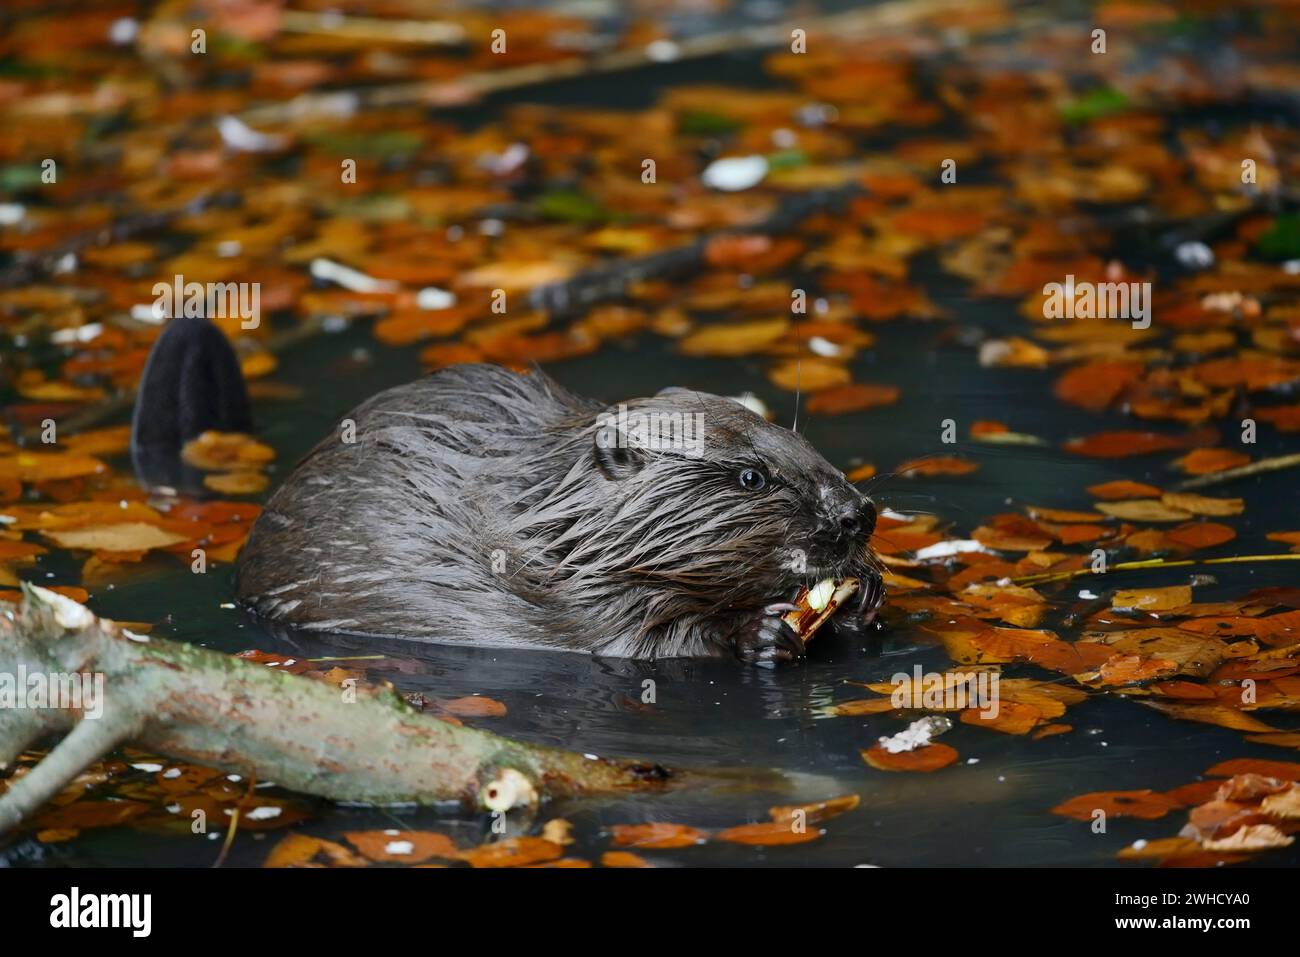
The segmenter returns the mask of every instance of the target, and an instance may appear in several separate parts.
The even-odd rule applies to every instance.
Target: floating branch
[[[381,804],[434,804],[450,802],[495,812],[530,806],[552,797],[662,790],[689,777],[652,764],[607,760],[519,742],[417,712],[392,688],[358,690],[346,697],[339,687],[194,646],[135,634],[56,593],[24,583],[22,604],[0,616],[0,672],[52,675],[103,675],[103,714],[86,717],[84,708],[0,709],[0,768],[10,765],[23,750],[49,734],[67,734],[30,772],[12,782],[0,798],[0,833],[16,826],[91,764],[126,741],[167,756],[275,782],[293,790],[330,799]]]

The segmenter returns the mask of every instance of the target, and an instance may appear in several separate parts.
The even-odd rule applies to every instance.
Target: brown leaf
[[[417,864],[433,858],[456,860],[461,856],[455,844],[448,836],[440,833],[396,830],[348,832],[343,836],[367,858],[372,861]]]
[[[272,850],[262,866],[270,868],[336,866],[349,867],[367,867],[366,859],[354,853],[343,845],[330,841],[298,833],[290,833],[283,837]],[[323,858],[324,864],[318,862],[318,858]]]

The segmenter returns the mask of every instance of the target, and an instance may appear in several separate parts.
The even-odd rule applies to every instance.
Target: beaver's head
[[[789,596],[796,588],[825,578],[862,577],[875,565],[867,544],[876,524],[876,507],[798,433],[769,423],[733,399],[676,388],[604,410],[586,430],[590,448],[587,467],[595,470],[609,502],[600,531],[590,526],[567,543],[574,546],[564,564],[600,559],[606,571],[619,578],[662,587],[697,612],[758,605]]]

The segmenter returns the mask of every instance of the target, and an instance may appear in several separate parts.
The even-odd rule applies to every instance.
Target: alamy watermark
[[[924,672],[919,664],[914,666],[911,674],[900,672],[891,676],[891,683],[895,686],[891,696],[891,703],[898,709],[933,710],[955,710],[978,709],[981,719],[994,720],[1000,712],[999,695],[1000,675],[996,672]]]
[[[596,443],[601,449],[624,448],[637,448],[662,451],[678,451],[694,457],[702,454],[704,446],[704,414],[697,412],[646,410],[629,410],[625,404],[619,404],[614,411],[606,411],[599,414],[596,421],[597,426]]]
[[[63,673],[29,672],[25,665],[19,664],[16,673],[0,672],[0,709],[35,710],[52,709],[80,711],[84,718],[95,719],[102,717],[104,710],[104,673]]]
[[[176,274],[170,283],[163,281],[155,283],[151,290],[155,297],[152,307],[153,318],[160,321],[169,318],[239,318],[242,330],[256,329],[260,324],[260,282],[186,282],[181,274]]]
[[[1119,318],[1131,320],[1132,328],[1140,330],[1149,328],[1151,321],[1151,282],[1111,282],[1093,283],[1088,281],[1076,282],[1073,274],[1068,274],[1064,283],[1047,283],[1043,288],[1044,301],[1043,312],[1045,319],[1098,319]]]

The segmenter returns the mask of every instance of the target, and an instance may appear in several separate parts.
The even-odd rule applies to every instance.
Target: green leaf
[[[597,201],[584,193],[572,190],[555,190],[544,194],[537,198],[534,205],[538,213],[545,218],[574,223],[587,223],[604,222],[610,218],[610,212]]]
[[[743,124],[739,121],[722,114],[703,111],[684,112],[678,119],[678,126],[679,132],[689,135],[719,135],[732,133],[742,128]]]
[[[1124,112],[1132,106],[1129,99],[1120,91],[1107,87],[1102,87],[1090,91],[1077,99],[1065,102],[1059,105],[1058,109],[1063,119],[1067,122],[1076,124]]]
[[[1260,254],[1271,259],[1289,259],[1300,258],[1300,214],[1285,214],[1277,217],[1271,227],[1257,239],[1257,248]]]

